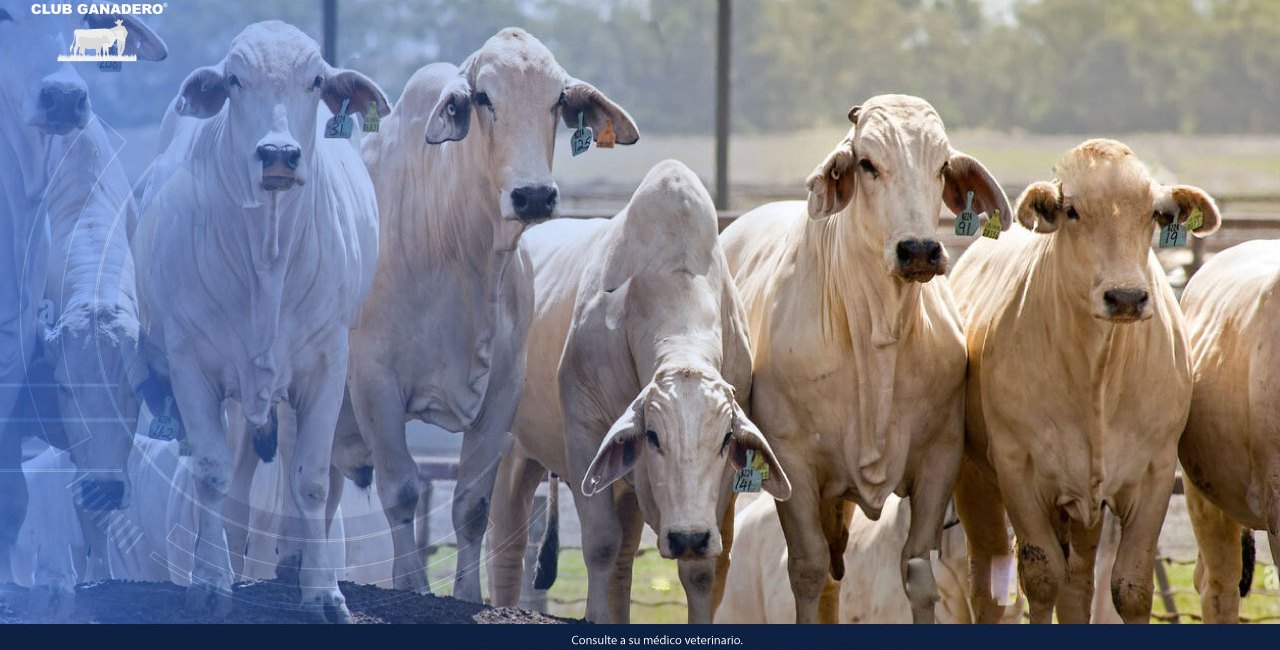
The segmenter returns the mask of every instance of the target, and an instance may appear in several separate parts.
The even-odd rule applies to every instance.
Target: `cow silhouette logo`
[[[115,25],[109,28],[75,29],[68,54],[57,56],[58,61],[85,62],[132,62],[138,60],[136,55],[124,55],[129,32],[121,20],[115,20]]]

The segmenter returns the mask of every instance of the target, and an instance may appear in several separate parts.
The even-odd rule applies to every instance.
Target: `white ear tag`
[[[330,139],[348,139],[352,136],[354,120],[347,113],[347,109],[350,101],[349,98],[344,98],[337,114],[326,123],[325,132],[325,138]]]
[[[972,205],[975,193],[971,190],[967,192],[965,207],[956,217],[954,231],[956,235],[970,237],[977,233],[978,223],[978,216],[973,210]]]
[[[593,139],[593,132],[590,126],[584,126],[583,116],[583,112],[579,110],[578,117],[578,126],[571,136],[571,141],[570,143],[572,155],[577,156],[585,152],[589,149]]]
[[[1168,248],[1185,246],[1187,239],[1187,229],[1184,225],[1177,222],[1176,218],[1168,224],[1160,229],[1158,244],[1160,248]]]
[[[753,450],[746,450],[746,462],[743,468],[734,474],[732,488],[735,493],[749,492],[753,493],[761,491],[761,485],[764,477],[758,467],[763,464],[762,456],[757,461],[757,452]]]
[[[150,438],[165,441],[172,440],[179,437],[179,431],[180,427],[176,418],[170,415],[173,399],[171,396],[166,396],[163,413],[156,415],[151,422],[148,434]]]

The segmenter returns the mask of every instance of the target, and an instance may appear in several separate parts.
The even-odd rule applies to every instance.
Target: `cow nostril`
[[[688,554],[695,555],[705,555],[709,545],[710,533],[705,531],[696,533],[672,531],[668,533],[668,547],[673,557],[680,557]]]
[[[54,109],[55,105],[55,100],[50,89],[43,89],[39,96],[39,106],[42,110],[49,111]]]
[[[926,244],[926,249],[928,256],[928,261],[932,264],[936,264],[940,263],[942,256],[942,247],[940,243],[935,241],[931,241]]]
[[[910,261],[913,251],[910,242],[902,241],[897,244],[896,249],[896,255],[899,262],[904,264]]]
[[[1137,312],[1142,310],[1149,300],[1149,294],[1146,290],[1132,289],[1112,289],[1104,292],[1103,297],[1105,305],[1113,312],[1122,313]]]
[[[527,191],[523,188],[513,189],[511,193],[511,199],[513,207],[517,210],[525,210],[528,206],[528,200]]]
[[[284,150],[284,163],[291,169],[296,169],[300,163],[301,155],[300,149],[293,147],[286,147]]]
[[[548,211],[553,211],[558,203],[558,189],[553,187],[548,192],[545,204]]]
[[[256,152],[259,159],[264,165],[271,164],[280,154],[279,148],[273,145],[262,145],[257,148]]]

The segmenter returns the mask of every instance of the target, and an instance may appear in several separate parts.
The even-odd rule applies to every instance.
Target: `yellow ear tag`
[[[1002,230],[1001,217],[1000,209],[994,209],[988,221],[983,228],[982,232],[982,236],[994,239],[998,239]]]
[[[1203,212],[1199,206],[1194,206],[1190,215],[1184,223],[1184,227],[1188,230],[1195,230],[1203,225]]]
[[[364,133],[375,133],[379,131],[380,127],[380,116],[379,116],[376,102],[371,102],[363,116],[362,122]]]
[[[750,465],[760,476],[762,481],[769,479],[769,467],[762,453],[756,451]]]

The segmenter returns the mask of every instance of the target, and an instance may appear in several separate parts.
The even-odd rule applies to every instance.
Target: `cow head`
[[[444,88],[429,116],[426,129],[426,141],[433,144],[477,138],[476,149],[487,153],[488,180],[500,195],[500,219],[531,223],[554,217],[558,206],[558,189],[551,172],[557,119],[576,129],[579,113],[597,135],[611,122],[618,144],[629,145],[639,140],[638,130],[630,116],[595,87],[569,76],[539,40],[522,30],[508,27],[490,39],[462,65],[458,76]]]
[[[717,506],[723,490],[731,489],[726,478],[726,466],[739,471],[747,462],[747,451],[761,455],[768,466],[768,475],[761,487],[778,499],[790,498],[791,485],[766,440],[735,400],[733,389],[712,368],[678,367],[659,371],[609,430],[587,472],[581,490],[588,496],[603,490],[637,466],[642,461],[656,504],[662,514],[658,540],[660,553],[667,558],[692,559],[718,556],[722,549]]]
[[[194,70],[184,82],[174,108],[178,114],[204,119],[222,114],[226,105],[224,135],[252,185],[266,192],[285,191],[306,182],[316,147],[318,106],[322,99],[330,111],[337,114],[346,101],[348,114],[364,113],[372,103],[381,117],[391,112],[385,94],[372,80],[358,72],[330,67],[323,59],[318,44],[298,29],[280,21],[269,21],[250,25],[233,40],[227,56],[217,65]]]
[[[974,193],[973,210],[990,215],[999,208],[1004,229],[1010,222],[1008,201],[998,183],[978,160],[951,148],[941,120],[931,105],[916,97],[897,95],[877,96],[850,110],[849,119],[854,125],[846,137],[811,174],[807,181],[810,218],[824,218],[851,208],[848,217],[854,219],[865,239],[881,246],[888,273],[905,281],[925,282],[947,271],[948,255],[937,234],[941,202],[957,213],[964,209],[969,191]]]
[[[1060,243],[1069,248],[1070,272],[1081,274],[1089,289],[1090,310],[1094,317],[1115,322],[1131,322],[1151,318],[1153,308],[1150,296],[1153,286],[1147,264],[1154,227],[1184,222],[1196,211],[1200,211],[1202,223],[1191,232],[1202,237],[1216,230],[1221,220],[1214,200],[1201,189],[1185,185],[1163,185],[1152,181],[1146,168],[1126,145],[1112,140],[1088,140],[1067,153],[1055,169],[1055,179],[1050,182],[1036,182],[1027,188],[1018,201],[1017,218],[1024,227],[1059,238]]]
[[[130,45],[123,53],[136,55],[141,60],[163,60],[168,53],[163,40],[133,16],[118,15],[66,16],[32,15],[31,3],[0,0],[0,59],[6,63],[0,67],[0,96],[5,106],[4,128],[15,122],[36,128],[44,135],[65,135],[86,125],[92,114],[87,88],[83,79],[70,63],[57,61],[57,56],[70,53],[74,29],[106,27],[118,22],[130,32]]]

